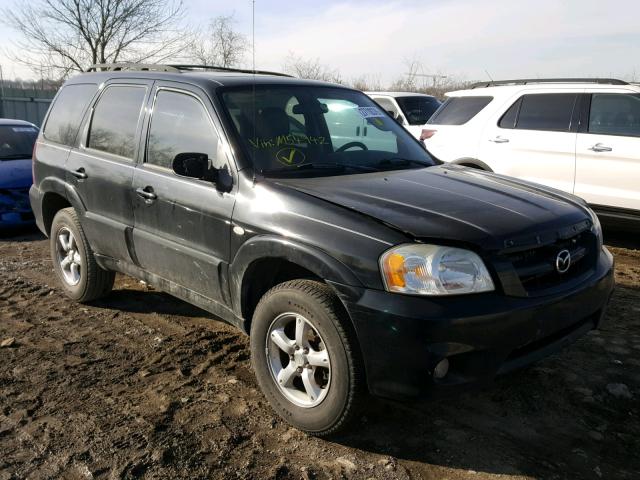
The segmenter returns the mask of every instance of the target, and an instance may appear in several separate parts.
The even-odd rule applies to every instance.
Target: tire
[[[66,208],[57,212],[52,223],[50,238],[50,250],[55,272],[66,295],[77,302],[89,302],[105,296],[112,290],[115,278],[115,272],[105,270],[98,266],[93,253],[79,221],[77,214],[73,208]]]
[[[349,422],[355,418],[366,395],[364,384],[364,371],[355,339],[339,299],[327,285],[313,280],[294,280],[277,285],[267,292],[260,301],[253,316],[250,335],[252,362],[259,385],[275,411],[291,425],[312,435],[323,436],[334,434],[348,426]],[[298,328],[307,328],[301,343],[298,338]],[[288,353],[278,345],[284,343],[293,349]],[[284,386],[279,385],[278,379],[285,380]],[[272,339],[277,333],[279,344]],[[296,373],[289,375],[295,367]],[[298,327],[302,320],[303,327]]]

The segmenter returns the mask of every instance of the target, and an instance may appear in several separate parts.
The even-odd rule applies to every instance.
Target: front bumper
[[[9,189],[0,191],[0,229],[19,227],[34,225],[35,219],[29,205],[28,189],[23,189]]]
[[[428,298],[402,295],[376,290],[355,288],[333,284],[351,316],[363,355],[369,389],[374,394],[383,397],[401,399],[444,394],[459,388],[488,382],[497,375],[527,365],[564,347],[601,323],[606,305],[614,287],[613,257],[603,246],[593,275],[581,285],[555,295],[533,298],[510,297],[495,293],[450,297]],[[433,372],[435,365],[446,356],[449,362],[449,372],[444,378],[434,379]]]

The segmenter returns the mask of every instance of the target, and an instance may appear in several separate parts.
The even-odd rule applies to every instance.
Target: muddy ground
[[[349,434],[329,441],[312,438],[292,429],[275,416],[259,391],[250,366],[247,337],[192,306],[150,289],[128,277],[118,277],[115,291],[108,299],[87,307],[74,304],[63,297],[53,277],[46,240],[36,232],[0,239],[0,340],[12,345],[0,348],[0,479],[27,478],[202,478],[283,479],[368,478],[459,479],[522,478],[640,478],[640,252],[632,237],[624,239],[616,249],[618,287],[609,310],[606,329],[591,333],[569,349],[523,371],[502,378],[489,388],[442,402],[410,406],[374,401]]]

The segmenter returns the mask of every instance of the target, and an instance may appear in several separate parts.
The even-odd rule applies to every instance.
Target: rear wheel
[[[265,294],[255,310],[251,328],[251,347],[252,361],[258,382],[276,412],[295,427],[315,435],[327,435],[335,433],[345,427],[355,415],[364,395],[362,381],[363,373],[352,334],[349,330],[339,300],[326,284],[310,280],[295,280],[278,285]]]
[[[66,208],[59,211],[55,216],[52,223],[50,238],[50,247],[52,260],[55,271],[67,296],[79,302],[87,302],[104,296],[111,291],[115,277],[115,273],[101,268],[97,265],[95,258],[78,219],[76,212],[73,208]]]

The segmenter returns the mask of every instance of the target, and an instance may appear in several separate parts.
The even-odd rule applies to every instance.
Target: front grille
[[[549,244],[518,252],[510,253],[504,255],[511,263],[524,290],[530,295],[540,293],[549,289],[557,288],[586,273],[594,267],[596,259],[597,238],[589,229],[568,238],[561,239]],[[570,251],[571,261],[569,269],[561,274],[556,267],[556,261],[559,253],[565,250]]]

